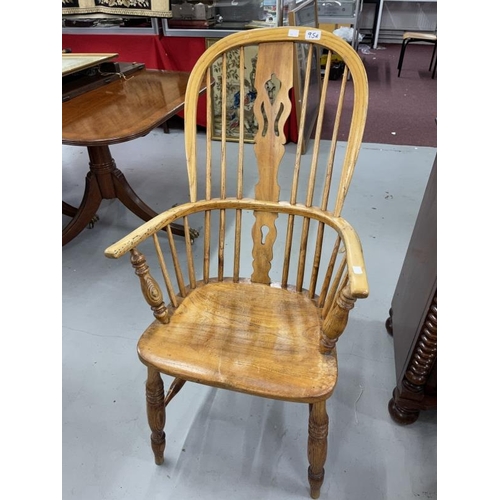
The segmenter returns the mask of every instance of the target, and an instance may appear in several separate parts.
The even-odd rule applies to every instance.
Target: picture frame
[[[302,153],[306,153],[308,142],[312,134],[319,107],[320,99],[321,79],[321,56],[319,47],[316,47],[312,55],[312,63],[309,88],[308,93],[308,103],[305,120],[304,131],[304,140],[302,149]],[[308,51],[311,46],[306,44],[297,44],[295,48],[294,63],[294,92],[297,126],[300,127],[302,101],[304,93],[304,84],[306,76],[306,70]],[[307,26],[318,29],[319,24],[317,4],[317,0],[305,0],[288,11],[288,26]]]
[[[170,8],[170,0],[62,0],[62,15],[71,15],[94,14],[99,13],[126,16],[133,16],[167,18],[173,17]]]

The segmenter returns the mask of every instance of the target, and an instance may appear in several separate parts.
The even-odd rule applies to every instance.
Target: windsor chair
[[[346,327],[348,316],[357,299],[369,296],[361,243],[353,227],[340,215],[358,157],[367,113],[368,93],[367,77],[361,59],[348,43],[329,32],[305,27],[282,27],[249,30],[222,38],[204,52],[191,72],[185,99],[185,144],[190,200],[160,214],[105,250],[105,256],[116,259],[128,253],[147,304],[151,307],[154,319],[138,340],[138,356],[147,368],[146,395],[148,420],[151,430],[151,444],[156,464],[164,463],[166,407],[187,381],[268,398],[309,404],[308,471],[311,498],[318,498],[324,478],[328,428],[327,402],[337,383],[336,342]],[[294,79],[294,59],[304,65],[298,143],[286,143],[285,124],[292,111],[291,92]],[[319,51],[328,53],[326,75],[334,53],[346,62],[343,79],[330,83],[326,77],[314,87],[309,80]],[[245,140],[245,120],[239,120],[239,140],[227,140],[228,115],[246,116],[251,98],[258,129],[253,141]],[[305,119],[311,115],[307,105],[314,105],[315,137],[310,152],[302,153]],[[200,87],[206,87],[207,133],[197,133],[196,120]],[[226,111],[222,116],[221,136],[214,139],[212,123],[215,94]],[[324,112],[337,113],[330,141],[320,141]],[[186,237],[174,237],[170,226],[177,220],[184,224]],[[249,69],[245,49],[256,45],[257,55]],[[189,236],[189,228],[200,224],[204,227],[195,243]],[[348,140],[342,143],[337,137],[343,121],[347,121]],[[236,108],[227,102],[228,94],[237,92],[241,97]],[[162,373],[174,379],[165,394]],[[237,81],[237,89],[230,89],[231,82]]]

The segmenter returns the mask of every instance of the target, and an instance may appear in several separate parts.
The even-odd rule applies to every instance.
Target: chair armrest
[[[334,218],[336,227],[334,226],[342,237],[346,249],[347,267],[351,292],[352,296],[358,298],[366,298],[369,294],[369,288],[366,273],[364,258],[361,243],[357,234],[353,227],[344,219],[339,217]]]
[[[345,247],[351,294],[356,298],[363,298],[368,296],[369,291],[362,248],[358,235],[352,226],[344,219],[340,217],[334,217],[331,213],[315,207],[309,207],[299,204],[293,205],[287,202],[276,202],[260,201],[252,199],[237,199],[233,198],[221,199],[214,199],[182,204],[168,210],[158,215],[149,221],[143,224],[123,238],[106,249],[104,253],[109,258],[119,258],[155,233],[161,230],[178,219],[192,214],[208,210],[229,209],[235,209],[273,212],[312,218],[335,229],[342,239]]]
[[[104,253],[106,257],[117,259],[121,257],[129,251],[137,246],[149,237],[180,218],[200,210],[193,209],[198,203],[187,203],[172,208],[159,214],[150,220],[144,223],[115,243],[106,248]]]

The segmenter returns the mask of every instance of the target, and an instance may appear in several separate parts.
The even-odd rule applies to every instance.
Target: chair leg
[[[151,431],[151,445],[155,458],[155,463],[160,466],[164,460],[164,451],[166,442],[164,429],[166,420],[165,413],[164,385],[160,373],[154,368],[148,367],[148,373],[146,385],[146,391],[147,413],[148,421]]]
[[[429,67],[429,71],[433,70],[432,69],[436,54],[437,48],[437,41],[434,45],[433,52],[431,58],[430,64]]]
[[[406,48],[411,39],[405,39],[407,40],[403,40],[401,48],[400,55],[397,68],[398,70],[398,77],[400,77],[401,70]]]
[[[315,403],[309,405],[308,455],[309,465],[308,476],[310,487],[310,494],[311,498],[316,499],[320,497],[320,491],[324,478],[324,466],[327,454],[328,416],[326,410],[326,401]]]
[[[435,77],[436,70],[437,66],[437,41],[434,46],[433,52],[429,69],[430,72],[432,69],[432,74],[431,78],[434,79]]]
[[[435,77],[437,65],[437,60],[436,58],[432,72],[432,77],[430,78],[434,79]]]

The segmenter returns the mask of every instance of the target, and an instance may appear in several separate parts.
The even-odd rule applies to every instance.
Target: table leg
[[[74,217],[76,214],[78,209],[74,207],[63,201],[62,202],[62,213],[65,215],[70,217]]]
[[[90,171],[87,173],[85,191],[80,207],[74,212],[74,208],[63,202],[63,213],[74,214],[73,218],[63,231],[63,245],[69,242],[94,220],[97,209],[103,199],[118,199],[132,212],[146,222],[158,215],[139,198],[128,183],[123,173],[118,169],[107,145],[102,146],[88,146],[88,152],[90,161],[89,166]],[[184,236],[184,227],[177,224],[171,224],[173,234]],[[190,230],[191,239],[198,237],[199,233],[195,230]]]
[[[85,189],[81,204],[74,215],[71,221],[64,227],[62,235],[62,245],[64,246],[80,233],[81,231],[95,220],[95,215],[102,199],[96,177],[90,171],[86,177]],[[74,207],[66,204],[66,208],[71,212]],[[64,201],[63,203],[63,214],[64,212]],[[70,215],[70,213],[66,213],[66,215]]]
[[[78,210],[77,208],[69,204],[64,201],[62,201],[62,214],[71,217],[75,217],[76,214]],[[94,215],[94,216],[91,220],[88,225],[89,228],[93,228],[95,224],[99,219],[98,215]]]

